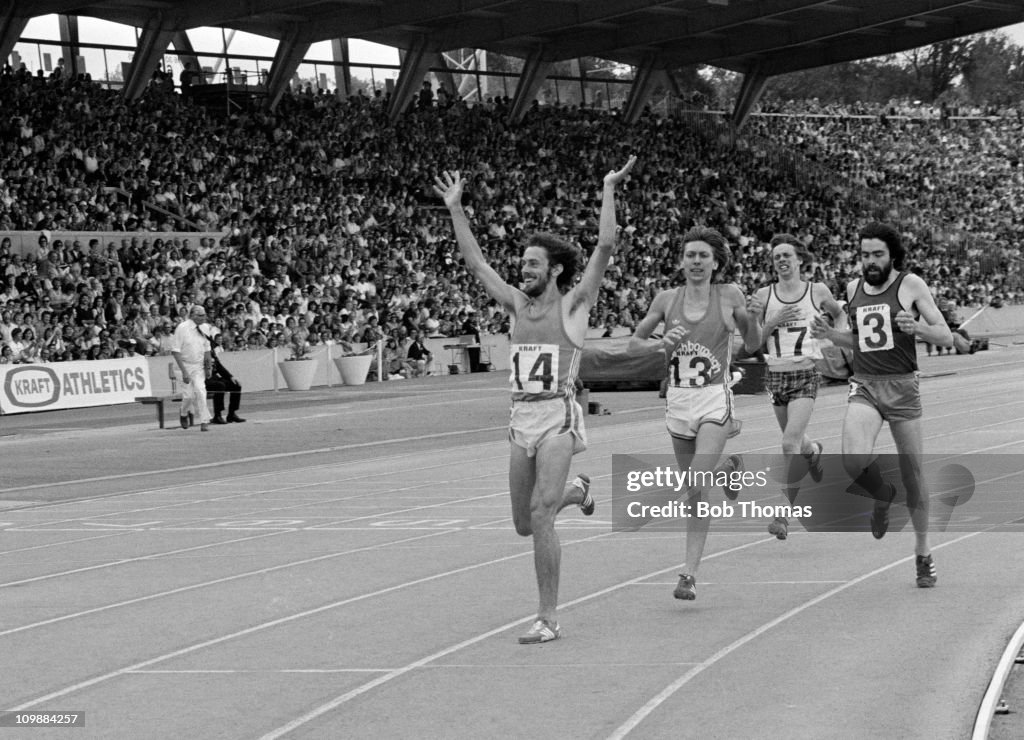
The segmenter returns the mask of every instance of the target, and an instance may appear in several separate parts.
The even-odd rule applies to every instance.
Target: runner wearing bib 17
[[[842,310],[824,283],[804,281],[801,271],[810,261],[810,254],[806,246],[791,234],[776,234],[770,242],[772,261],[778,281],[759,289],[751,299],[748,307],[751,313],[763,322],[764,350],[768,370],[765,377],[766,391],[783,435],[781,448],[789,463],[788,480],[782,491],[790,503],[794,503],[798,490],[797,484],[809,471],[814,481],[820,481],[823,474],[821,464],[822,442],[810,440],[806,433],[821,380],[813,361],[822,357],[818,340],[810,334],[812,319],[825,313],[834,321],[842,319]],[[788,518],[779,516],[769,524],[768,531],[782,541],[788,538]]]

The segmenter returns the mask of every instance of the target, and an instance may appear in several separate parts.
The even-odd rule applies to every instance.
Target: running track
[[[568,509],[562,516],[561,641],[522,647],[515,640],[533,618],[536,595],[529,541],[515,536],[508,513],[505,378],[495,374],[247,397],[243,411],[250,423],[200,431],[158,430],[148,406],[2,418],[4,475],[0,486],[0,709],[86,712],[84,729],[0,730],[0,737],[151,738],[478,738],[482,736],[549,738],[966,738],[993,666],[1024,613],[1024,532],[947,531],[933,536],[940,585],[931,591],[914,588],[910,528],[877,542],[865,533],[809,533],[796,526],[783,543],[760,530],[711,533],[694,603],[670,598],[683,555],[681,533],[612,533],[607,515],[612,453],[671,452],[656,393],[593,394],[613,414],[587,417],[591,445],[574,466],[591,474],[600,506],[592,519]],[[1013,345],[970,357],[922,358],[927,453],[1024,454],[1024,347]],[[775,452],[780,438],[764,395],[737,398],[745,430],[728,451]],[[846,397],[842,386],[823,389],[809,431],[836,452]],[[892,451],[885,430],[878,450]],[[1024,456],[1015,469],[1024,485]]]

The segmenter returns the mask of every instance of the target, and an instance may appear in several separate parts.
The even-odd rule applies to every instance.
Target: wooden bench
[[[181,402],[182,396],[179,392],[172,394],[151,396],[138,396],[134,399],[139,403],[156,405],[158,423],[160,429],[165,429],[165,402]]]

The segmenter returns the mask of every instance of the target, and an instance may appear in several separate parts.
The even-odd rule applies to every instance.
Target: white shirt
[[[182,362],[189,373],[204,371],[204,362],[205,354],[210,348],[210,343],[200,332],[197,326],[190,318],[179,324],[175,329],[173,334],[172,351],[180,353]]]

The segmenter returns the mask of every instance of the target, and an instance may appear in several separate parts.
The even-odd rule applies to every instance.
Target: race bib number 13
[[[514,344],[510,346],[511,358],[511,375],[510,380],[513,392],[522,392],[532,394],[546,393],[558,394],[559,360],[559,347],[555,344]]]
[[[859,306],[856,310],[856,319],[858,330],[858,341],[859,349],[863,352],[869,352],[892,349],[894,345],[893,332],[893,321],[889,304],[877,304],[879,305]]]

